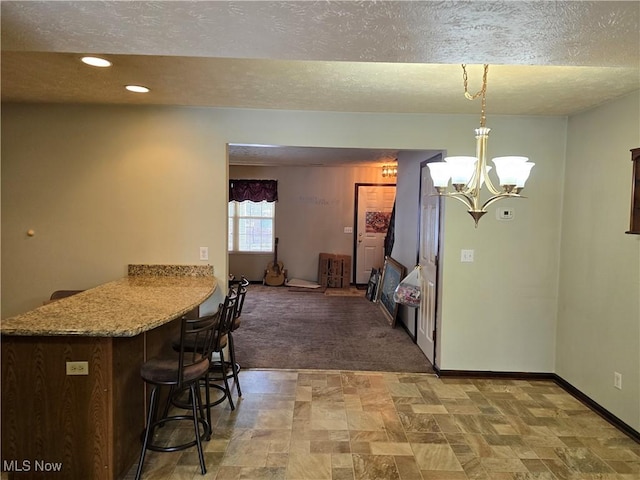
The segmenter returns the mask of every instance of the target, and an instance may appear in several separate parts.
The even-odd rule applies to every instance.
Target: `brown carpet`
[[[432,367],[422,352],[400,325],[392,329],[378,306],[361,296],[331,296],[312,290],[306,291],[292,290],[288,287],[270,287],[252,283],[247,292],[240,328],[234,332],[236,359],[242,368],[317,369],[403,372],[433,372]]]

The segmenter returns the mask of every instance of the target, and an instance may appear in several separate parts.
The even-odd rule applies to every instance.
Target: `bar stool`
[[[140,479],[147,450],[166,452],[171,452],[197,446],[202,475],[207,472],[202,447],[202,439],[210,440],[211,430],[210,416],[205,416],[199,385],[201,379],[208,388],[210,360],[215,338],[215,332],[219,325],[217,314],[197,319],[181,318],[180,344],[177,356],[166,358],[154,358],[145,362],[140,369],[141,376],[146,383],[152,385],[147,422],[143,437],[143,443],[135,479]],[[194,440],[180,445],[170,446],[161,446],[153,443],[152,438],[156,428],[170,421],[180,420],[192,420],[194,429]],[[177,390],[189,389],[191,414],[167,416],[168,408],[161,419],[155,419],[159,401],[158,392],[163,385],[171,387],[170,396]],[[209,390],[205,387],[206,401],[209,404]],[[200,433],[200,424],[203,428],[203,434]]]
[[[64,298],[75,295],[84,291],[85,290],[57,290],[52,293],[49,299],[51,301],[52,301]]]
[[[238,329],[241,323],[241,316],[249,281],[242,275],[241,280],[237,281],[232,279],[230,282],[230,288],[232,292],[235,291],[237,298],[236,308],[228,335],[228,341],[229,361],[224,363],[227,369],[231,368],[231,373],[225,373],[228,378],[233,377],[239,397],[242,396],[239,378],[240,365],[236,362],[235,355],[235,350],[233,332]]]
[[[219,360],[211,360],[209,372],[213,375],[212,380],[222,381],[223,385],[212,384],[213,387],[224,391],[225,396],[211,403],[211,406],[219,404],[226,397],[228,399],[231,410],[236,409],[232,398],[228,380],[231,375],[227,375],[227,366],[229,362],[225,361],[225,356],[224,352],[230,344],[231,340],[231,328],[236,314],[238,303],[240,299],[239,295],[231,288],[228,294],[225,298],[225,302],[221,306],[220,323],[213,351],[219,358]],[[237,376],[234,377],[237,385]]]
[[[207,420],[211,425],[211,407],[218,405],[228,399],[231,410],[235,409],[227,377],[221,374],[221,365],[225,363],[224,356],[224,349],[227,348],[230,328],[237,308],[238,297],[234,291],[230,290],[223,303],[219,304],[218,311],[211,316],[216,318],[216,326],[209,364],[209,376],[205,379],[201,379],[200,384],[206,379],[205,389],[207,393],[206,410]],[[185,398],[186,387],[171,393],[170,403],[181,408],[189,408],[190,400]],[[210,400],[210,389],[217,389],[223,394],[214,400]],[[198,347],[187,340],[183,347],[189,351]],[[173,349],[178,351],[181,343],[175,338],[172,342]],[[223,381],[223,385],[219,385],[208,380]],[[170,406],[168,401],[164,415],[166,416]],[[213,353],[220,357],[219,361],[213,359]]]

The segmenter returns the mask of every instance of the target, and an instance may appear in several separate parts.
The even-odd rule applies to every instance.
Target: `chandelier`
[[[468,83],[466,65],[462,63],[465,97],[470,100],[480,97],[482,108],[479,128],[475,129],[476,147],[476,156],[456,156],[444,158],[444,162],[434,162],[428,164],[431,176],[438,195],[455,198],[465,204],[477,227],[479,219],[487,212],[486,208],[498,200],[513,197],[522,198],[520,194],[534,164],[528,161],[528,157],[516,156],[506,156],[493,158],[501,190],[495,187],[488,174],[492,167],[487,165],[486,154],[488,137],[490,129],[485,126],[485,119],[486,96],[488,65],[484,64],[484,71],[481,89],[473,95],[468,92]],[[481,191],[484,184],[492,195],[481,204]],[[450,180],[455,191],[446,191]]]
[[[383,165],[382,170],[382,176],[385,177],[397,177],[397,163],[395,164],[387,165]]]

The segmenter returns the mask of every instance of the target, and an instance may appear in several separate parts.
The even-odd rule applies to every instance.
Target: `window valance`
[[[258,180],[232,179],[229,182],[229,201],[236,201],[240,202],[244,201],[261,202],[261,201],[274,202],[278,201],[277,188],[277,180]]]

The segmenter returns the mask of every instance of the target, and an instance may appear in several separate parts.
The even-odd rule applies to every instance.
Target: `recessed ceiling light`
[[[150,89],[144,86],[138,85],[126,85],[125,88],[130,91],[132,92],[139,93],[146,93],[150,91]]]
[[[112,63],[111,62],[107,60],[102,58],[89,56],[85,56],[80,60],[86,64],[97,67],[108,67],[112,65]]]

